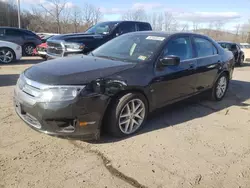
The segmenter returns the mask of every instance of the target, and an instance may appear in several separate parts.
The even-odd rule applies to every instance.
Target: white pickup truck
[[[13,61],[21,59],[22,55],[22,47],[19,45],[11,42],[3,41],[0,40],[0,63],[8,64],[9,63],[13,62]]]

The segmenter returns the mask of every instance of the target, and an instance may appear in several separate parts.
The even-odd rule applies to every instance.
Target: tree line
[[[46,3],[34,5],[30,11],[21,10],[21,27],[37,32],[60,33],[73,33],[82,32],[91,26],[102,20],[103,14],[99,8],[89,3],[85,3],[81,8],[71,4],[65,0],[47,0]],[[204,24],[199,22],[185,23],[180,23],[171,12],[166,11],[162,12],[146,13],[145,9],[137,9],[135,10],[129,10],[122,15],[120,19],[124,20],[145,21],[150,22],[154,30],[171,32],[178,31],[192,31],[208,35],[216,40],[228,40],[236,42],[250,42],[250,37],[249,33],[250,29],[250,23],[242,24],[243,25],[238,24],[235,26],[234,31],[226,31],[224,25],[225,27],[226,22],[220,20]],[[17,27],[18,25],[16,1],[12,0],[4,1],[0,1],[0,26],[6,26]]]

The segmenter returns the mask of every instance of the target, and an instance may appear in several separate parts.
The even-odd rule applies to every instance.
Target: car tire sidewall
[[[148,112],[148,105],[147,101],[143,95],[139,93],[128,93],[124,95],[117,98],[113,103],[110,108],[110,113],[109,111],[107,119],[108,127],[107,125],[108,130],[107,130],[112,136],[117,137],[124,137],[132,135],[139,131],[143,126],[144,125],[147,118]],[[134,99],[139,99],[144,103],[145,107],[145,114],[144,119],[142,123],[138,129],[134,132],[130,134],[126,134],[121,131],[119,127],[119,118],[122,110],[127,103]]]
[[[33,50],[31,54],[27,54],[26,52],[26,48],[31,47],[32,47],[34,51],[35,47],[35,45],[30,43],[26,44],[25,44],[23,48],[23,54],[26,56],[32,56],[33,52]]]
[[[228,89],[229,85],[229,79],[227,74],[226,73],[222,73],[216,81],[213,88],[212,93],[212,99],[216,101],[221,101],[224,97]],[[227,81],[227,84],[226,89],[223,95],[221,95],[223,96],[219,98],[216,93],[219,80],[223,77],[225,77]]]
[[[5,63],[0,60],[0,63],[3,64],[8,64],[14,62],[16,59],[16,55],[14,51],[12,49],[4,47],[2,48],[1,46],[0,50],[4,49],[10,51],[12,53],[13,57],[12,61],[8,62],[10,63]]]

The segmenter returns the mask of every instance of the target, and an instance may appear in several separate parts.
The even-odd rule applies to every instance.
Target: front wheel
[[[148,111],[148,106],[147,101],[143,95],[139,93],[129,93],[117,99],[111,104],[110,111],[107,118],[108,131],[114,136],[117,137],[122,137],[130,135],[134,133],[140,129],[144,123],[147,117]]]
[[[6,64],[10,63],[15,60],[15,55],[14,51],[8,48],[0,48],[0,62]]]
[[[216,101],[219,101],[223,99],[225,95],[228,88],[229,80],[228,75],[226,73],[222,73],[215,83],[212,90],[212,99]]]

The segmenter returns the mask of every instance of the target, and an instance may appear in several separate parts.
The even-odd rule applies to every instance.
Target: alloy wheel
[[[32,45],[28,45],[27,47],[26,45],[25,52],[27,55],[32,55],[33,53],[34,47]]]
[[[3,63],[7,63],[5,64],[12,62],[13,58],[14,60],[14,56],[12,52],[13,51],[11,51],[7,49],[4,49],[0,50],[0,61]]]
[[[125,134],[131,134],[138,130],[142,124],[144,120],[146,112],[145,104],[139,99],[132,99],[125,105],[121,111],[119,118],[119,127],[121,131]]]
[[[216,95],[218,99],[219,97],[219,99],[223,97],[225,93],[227,88],[227,83],[228,85],[227,81],[227,78],[224,76],[222,76],[218,81],[216,89]]]

